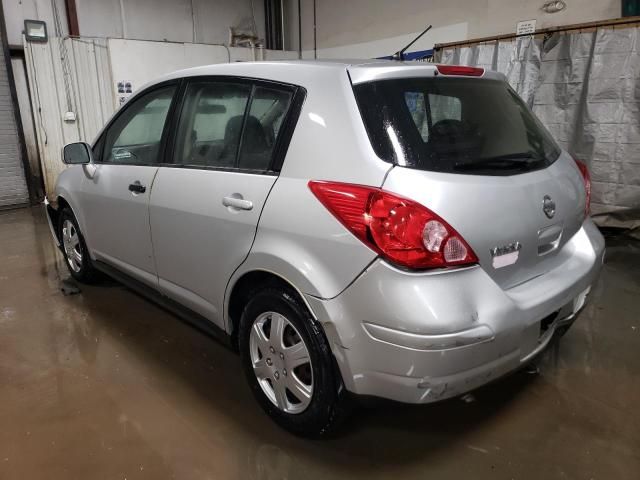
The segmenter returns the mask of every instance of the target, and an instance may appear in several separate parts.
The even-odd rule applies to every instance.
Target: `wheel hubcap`
[[[310,356],[307,348],[302,338],[291,322],[284,316],[274,312],[265,312],[256,318],[253,324],[250,335],[250,354],[254,372],[261,388],[269,400],[281,410],[287,413],[295,414],[303,412],[308,406],[312,398],[313,392],[313,374]]]
[[[67,261],[71,269],[76,273],[80,271],[82,267],[82,252],[78,233],[73,223],[69,220],[64,220],[62,228],[62,234],[63,246],[66,256]]]

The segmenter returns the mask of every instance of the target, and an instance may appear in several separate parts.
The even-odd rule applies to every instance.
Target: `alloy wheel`
[[[282,411],[291,414],[297,414],[303,412],[310,404],[313,394],[313,373],[310,355],[304,340],[292,323],[284,316],[275,312],[266,312],[259,315],[255,320],[251,329],[249,343],[250,355],[254,373],[262,390],[269,400]]]
[[[67,261],[72,271],[78,273],[82,267],[82,251],[80,243],[79,234],[75,226],[71,220],[66,219],[63,223],[62,228],[62,233],[63,247],[66,255]]]

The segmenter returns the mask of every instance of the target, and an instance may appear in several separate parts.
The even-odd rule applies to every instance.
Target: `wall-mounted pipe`
[[[281,36],[281,40],[282,42],[281,46],[281,50],[284,51],[286,50],[285,37],[285,23],[284,4],[284,0],[280,0],[280,18]]]
[[[298,58],[302,60],[302,26],[301,5],[301,0],[298,0]]]
[[[127,28],[125,10],[124,4],[124,0],[119,0],[120,7],[120,11],[122,30],[122,37],[123,39],[127,39],[128,35],[127,34]]]
[[[276,50],[286,50],[285,41],[284,24],[285,20],[284,13],[284,0],[264,0],[265,24],[266,36],[265,34],[266,46],[267,49]]]
[[[317,15],[316,4],[316,0],[313,0],[313,26],[314,48],[314,58],[317,59]]]
[[[80,35],[78,18],[75,0],[65,0],[65,4],[67,15],[67,23],[69,35],[71,37],[77,37]]]

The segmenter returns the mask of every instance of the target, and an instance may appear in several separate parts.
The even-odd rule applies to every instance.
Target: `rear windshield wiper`
[[[470,170],[503,169],[507,170],[516,169],[529,169],[533,165],[545,160],[538,156],[533,152],[520,152],[509,154],[484,158],[469,162],[459,162],[454,165],[454,170]]]

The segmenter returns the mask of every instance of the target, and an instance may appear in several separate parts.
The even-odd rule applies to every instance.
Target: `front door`
[[[283,123],[290,108],[293,89],[279,86],[257,86],[248,81],[218,81],[193,79],[187,87],[173,149],[174,166],[161,167],[157,173],[151,198],[150,216],[154,253],[161,291],[224,328],[222,309],[226,285],[232,274],[248,255],[256,232],[260,213],[277,176],[271,166]]]
[[[82,184],[82,206],[86,217],[88,245],[96,259],[104,261],[150,285],[157,286],[156,270],[154,266],[149,224],[149,199],[154,179],[157,172],[164,128],[176,87],[174,84],[161,86],[139,96],[124,107],[122,111],[105,131],[95,149],[95,167]]]

